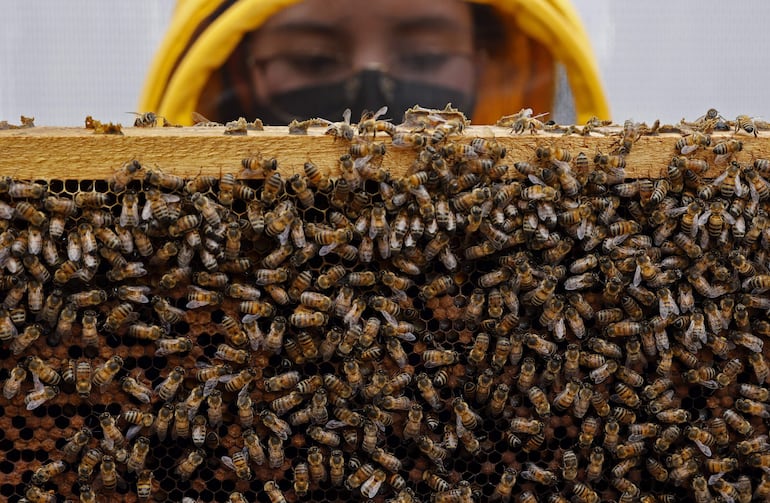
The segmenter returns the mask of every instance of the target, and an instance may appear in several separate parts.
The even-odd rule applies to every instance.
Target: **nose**
[[[382,35],[375,33],[371,33],[357,38],[352,45],[353,53],[351,59],[352,70],[356,73],[365,70],[377,70],[386,73],[388,69],[389,57],[386,40]]]

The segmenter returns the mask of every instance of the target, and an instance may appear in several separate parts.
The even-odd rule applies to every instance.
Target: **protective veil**
[[[403,110],[417,103],[429,107],[443,107],[447,102],[466,110],[473,109],[472,122],[478,124],[492,124],[501,116],[531,106],[537,113],[552,111],[557,92],[563,97],[565,90],[557,91],[557,66],[563,68],[574,102],[576,122],[581,123],[593,116],[609,119],[609,111],[588,39],[575,11],[567,0],[473,0],[493,8],[505,31],[504,45],[492,54],[476,84],[476,96],[467,96],[453,89],[402,79],[374,70],[365,70],[339,82],[325,83],[272,96],[270,107],[260,107],[255,103],[250,83],[242,77],[247,72],[243,41],[245,36],[258,29],[269,17],[299,0],[187,0],[178,2],[171,24],[148,73],[138,109],[155,111],[174,123],[190,124],[193,112],[201,112],[216,120],[229,120],[242,116],[261,119],[267,124],[285,124],[295,118],[321,117],[338,120],[344,108],[352,108],[352,117],[358,117],[363,109],[374,110],[385,104],[392,110]],[[408,102],[401,102],[403,96],[409,96]]]

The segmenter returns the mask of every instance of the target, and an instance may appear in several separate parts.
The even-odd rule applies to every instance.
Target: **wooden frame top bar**
[[[282,173],[289,175],[302,170],[303,163],[310,160],[333,176],[338,175],[338,158],[348,151],[349,142],[324,134],[324,128],[310,128],[307,135],[290,135],[286,126],[273,126],[261,131],[249,131],[246,136],[224,135],[224,127],[145,128],[123,127],[124,135],[103,135],[84,128],[38,127],[0,131],[0,174],[22,179],[106,179],[126,161],[136,159],[147,166],[159,168],[166,172],[186,176],[205,174],[240,173],[242,158],[259,155],[277,159]],[[620,128],[607,128],[608,135],[593,133],[589,136],[552,134],[539,131],[535,134],[511,134],[510,129],[491,126],[473,126],[466,129],[464,136],[452,137],[456,142],[465,143],[476,137],[492,138],[504,146],[508,153],[502,162],[510,163],[535,159],[535,149],[540,146],[558,146],[575,155],[582,151],[592,159],[597,152],[610,153],[618,147]],[[655,178],[663,176],[671,158],[678,154],[674,146],[682,136],[677,133],[640,137],[626,158],[628,178]],[[770,136],[765,132],[756,137],[745,134],[721,133],[712,134],[712,147],[700,150],[690,156],[708,160],[713,166],[707,176],[715,176],[724,168],[714,164],[713,147],[716,143],[734,138],[743,141],[743,150],[734,157],[740,162],[751,162],[757,158],[770,158]],[[390,138],[380,132],[375,141],[384,141],[388,148],[383,164],[395,176],[403,175],[412,163],[415,155],[414,150],[390,148]]]

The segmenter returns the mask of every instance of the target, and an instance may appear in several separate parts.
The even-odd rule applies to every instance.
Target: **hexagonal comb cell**
[[[595,155],[542,145],[531,159],[510,159],[493,139],[467,138],[445,116],[420,133],[396,130],[392,145],[417,145],[409,175],[391,178],[378,142],[356,136],[336,181],[325,178],[328,168],[307,163],[303,173],[285,178],[269,163],[259,178],[197,176],[186,179],[130,161],[109,180],[3,180],[0,184],[0,330],[3,391],[0,435],[2,494],[7,500],[52,501],[64,498],[175,501],[554,501],[668,501],[687,494],[741,501],[768,495],[768,366],[763,343],[770,330],[762,314],[769,309],[767,161],[727,165],[724,176],[703,180],[703,162],[678,155],[661,180],[624,180],[626,142],[615,153]]]

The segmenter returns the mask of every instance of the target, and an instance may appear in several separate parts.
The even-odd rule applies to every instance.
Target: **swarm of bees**
[[[696,130],[681,139],[663,178],[626,180],[626,157],[646,127],[626,122],[614,152],[590,154],[542,144],[530,159],[511,159],[495,139],[465,137],[466,119],[457,110],[414,107],[399,127],[381,118],[382,109],[356,123],[319,121],[336,140],[350,142],[338,179],[327,178],[328,167],[306,163],[302,174],[285,179],[276,159],[244,158],[248,180],[231,175],[184,178],[128,161],[102,182],[0,180],[0,349],[5,438],[15,457],[28,443],[49,441],[45,458],[22,455],[0,490],[13,501],[53,502],[69,496],[84,501],[377,501],[404,502],[539,501],[764,501],[770,496],[770,369],[764,349],[770,306],[770,161],[737,162],[740,139],[712,142],[708,132]],[[405,177],[393,178],[382,161],[389,147],[414,150],[414,162]],[[539,117],[527,110],[503,120],[518,133],[540,129]],[[703,178],[713,164],[724,168],[716,178]],[[55,427],[30,428],[55,415]]]

